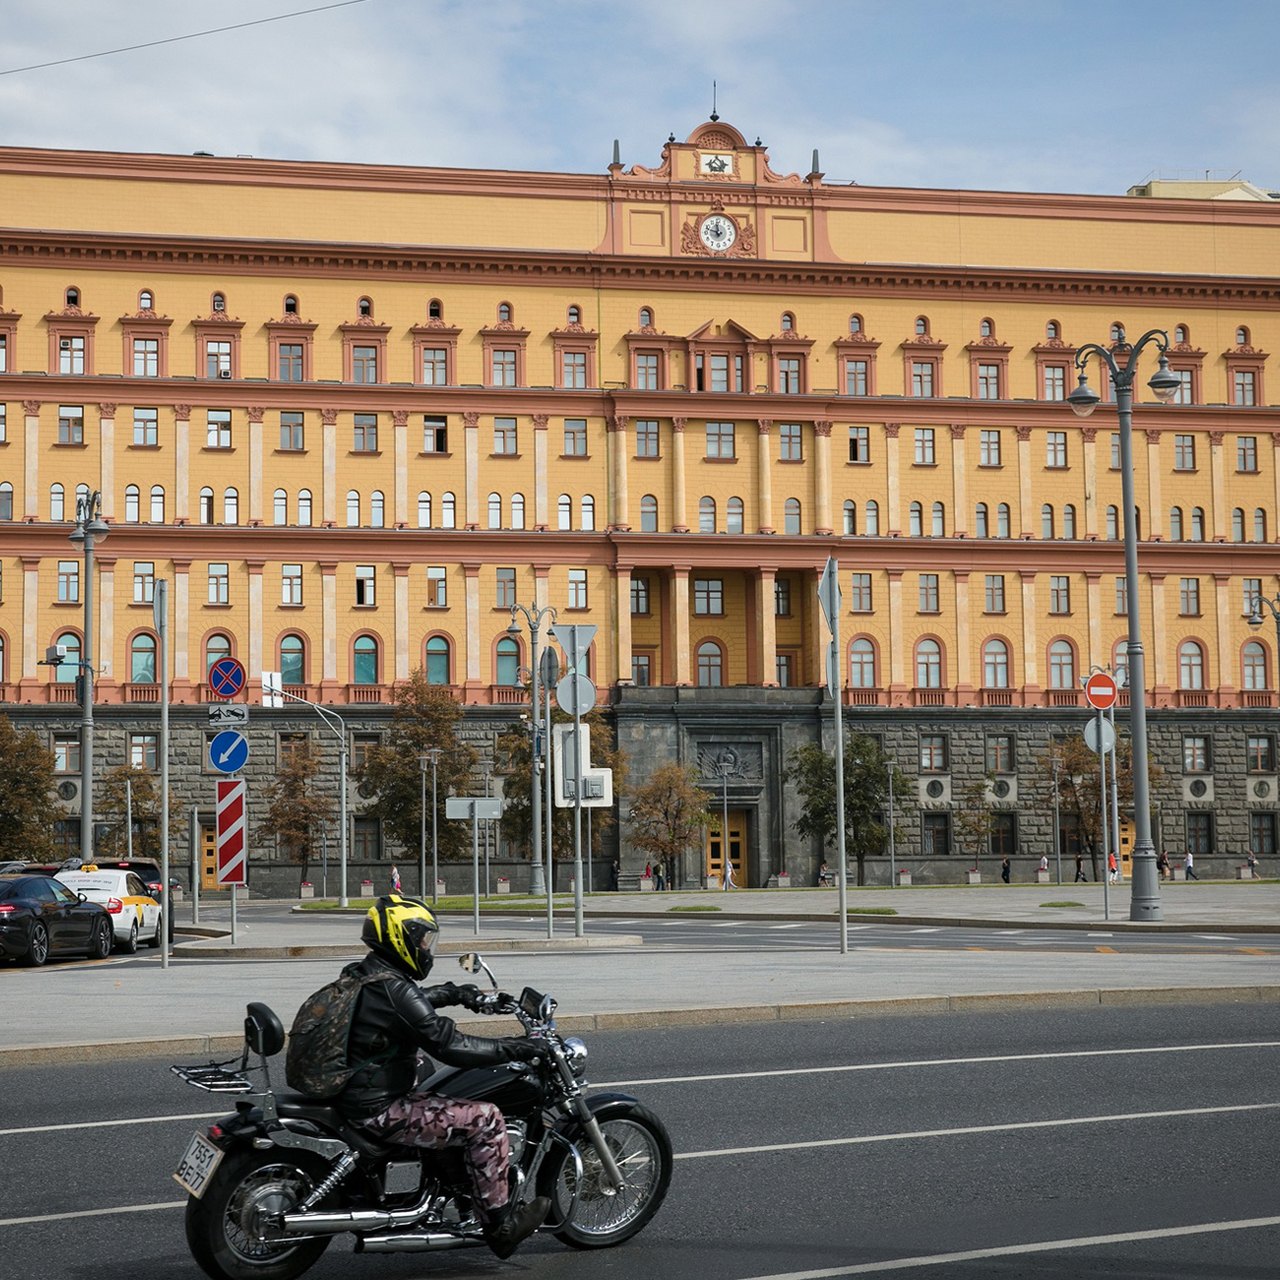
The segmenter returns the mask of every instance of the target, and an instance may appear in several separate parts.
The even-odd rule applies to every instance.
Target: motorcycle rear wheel
[[[306,1152],[283,1157],[275,1151],[241,1150],[228,1155],[202,1199],[189,1198],[186,1211],[186,1236],[194,1259],[212,1280],[293,1280],[315,1264],[330,1242],[329,1236],[295,1242],[257,1239],[264,1215],[291,1212],[313,1189],[316,1181],[324,1176],[323,1163]]]
[[[615,1195],[605,1195],[603,1166],[591,1140],[580,1132],[571,1136],[582,1159],[583,1171],[579,1186],[572,1154],[560,1151],[544,1168],[539,1192],[552,1198],[552,1220],[563,1220],[573,1204],[575,1188],[579,1199],[573,1219],[551,1232],[559,1240],[580,1250],[613,1247],[634,1236],[651,1220],[663,1203],[671,1179],[673,1158],[670,1139],[659,1117],[638,1105],[599,1121],[601,1130],[625,1178],[625,1186]]]

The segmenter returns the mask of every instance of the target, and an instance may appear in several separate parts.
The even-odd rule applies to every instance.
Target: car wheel
[[[112,951],[113,943],[113,931],[109,920],[102,920],[96,926],[90,946],[89,955],[90,959],[105,959],[109,957]]]
[[[163,936],[163,932],[165,925],[163,911],[157,918],[155,930],[153,936],[149,942],[149,946],[154,949],[159,949]]]
[[[131,924],[130,932],[126,940],[122,942],[117,940],[117,946],[119,950],[127,954],[135,954],[137,949],[138,929],[136,919]]]
[[[46,926],[41,922],[37,921],[32,928],[28,949],[24,962],[28,967],[37,967],[42,966],[47,962],[49,951],[49,940]]]

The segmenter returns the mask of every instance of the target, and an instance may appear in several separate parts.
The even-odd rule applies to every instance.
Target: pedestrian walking
[[[1075,858],[1075,873],[1074,882],[1087,882],[1087,877],[1083,868],[1083,860],[1082,855],[1078,853]]]
[[[828,866],[827,862],[823,860],[820,866],[818,880],[818,887],[830,887],[834,885],[834,880]]]
[[[662,891],[666,890],[665,860],[659,859],[655,871],[655,891]]]
[[[731,860],[726,857],[725,864],[725,875],[722,889],[727,890],[737,888],[733,876],[733,865]]]
[[[1108,881],[1113,884],[1117,882],[1118,874],[1118,865],[1114,851],[1111,851],[1108,857]]]
[[[1251,878],[1261,878],[1259,870],[1259,864],[1256,855],[1250,850],[1247,855],[1247,864],[1251,874]]]
[[[393,894],[400,894],[402,891],[401,880],[396,866],[393,864],[390,870],[391,889]]]
[[[647,862],[644,870],[644,874],[643,878],[652,881],[652,863]]]
[[[1002,860],[1001,869],[1001,878],[1005,884],[1009,884],[1011,872],[1010,863],[1007,856]]]
[[[1157,860],[1157,865],[1161,881],[1170,875],[1171,871],[1169,859],[1166,851],[1162,850]]]
[[[1184,866],[1186,878],[1190,880],[1194,879],[1198,881],[1198,877],[1195,872],[1194,867],[1194,860],[1192,851],[1188,850],[1185,855]]]
[[[614,859],[610,868],[610,890],[617,893],[619,889],[620,867],[618,860]]]

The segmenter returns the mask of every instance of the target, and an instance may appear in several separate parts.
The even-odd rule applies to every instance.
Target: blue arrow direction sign
[[[214,735],[209,747],[209,758],[213,768],[224,773],[237,773],[246,764],[250,746],[243,734],[232,730],[226,730]]]

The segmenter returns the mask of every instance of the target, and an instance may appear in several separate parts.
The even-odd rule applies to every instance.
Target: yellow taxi
[[[146,940],[151,947],[158,948],[161,944],[163,923],[161,907],[137,874],[126,870],[102,868],[92,864],[85,864],[76,869],[59,871],[55,878],[73,892],[83,895],[88,901],[100,903],[108,912],[112,921],[116,949],[131,954],[136,951],[139,941]]]

